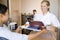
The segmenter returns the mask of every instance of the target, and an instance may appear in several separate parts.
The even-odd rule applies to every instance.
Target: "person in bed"
[[[41,34],[41,33],[44,32],[45,30],[40,31],[34,34],[33,35],[31,34],[30,35],[19,34],[19,33],[12,32],[5,26],[3,24],[6,24],[8,20],[8,17],[9,15],[8,15],[8,8],[5,6],[6,5],[0,4],[0,37],[4,37],[4,38],[7,38],[8,40],[30,40]],[[32,36],[31,36],[32,35]]]

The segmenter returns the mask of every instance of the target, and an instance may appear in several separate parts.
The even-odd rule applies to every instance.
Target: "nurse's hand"
[[[45,31],[42,33],[48,33],[48,32],[45,26],[42,26],[42,27],[41,31]]]
[[[46,28],[47,27],[43,26],[42,25],[41,30],[46,29]]]
[[[45,29],[41,30],[43,31],[43,34],[47,34],[49,32]]]
[[[53,26],[51,27],[51,31],[56,32],[58,31],[57,27]]]

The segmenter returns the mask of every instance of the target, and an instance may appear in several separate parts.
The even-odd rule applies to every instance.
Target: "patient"
[[[8,20],[8,15],[9,17],[8,13],[8,9],[5,5],[1,4],[0,5],[0,37],[3,37],[8,39],[9,40],[30,40],[34,38],[39,35],[45,31],[45,29],[41,31],[34,34],[27,35],[21,34],[16,33],[12,32],[3,25],[4,24],[6,24]],[[32,36],[31,37],[31,35],[32,35]]]

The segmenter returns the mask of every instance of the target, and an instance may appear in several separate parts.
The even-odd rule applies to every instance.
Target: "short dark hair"
[[[33,11],[34,12],[36,12],[35,8]]]
[[[3,4],[0,4],[0,14],[3,14],[3,16],[6,12],[8,8],[8,7]]]

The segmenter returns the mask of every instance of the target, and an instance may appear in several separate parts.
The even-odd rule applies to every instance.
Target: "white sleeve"
[[[52,25],[56,26],[56,27],[60,28],[60,24],[56,16],[54,14],[51,18]]]
[[[28,40],[28,36],[26,35],[16,33],[12,33],[9,38],[9,40]]]
[[[22,40],[28,40],[28,35],[26,35],[22,34]]]
[[[39,16],[40,18],[39,14],[35,14],[33,19],[34,21],[38,21],[40,19]]]
[[[33,20],[35,21],[36,19],[36,15],[35,13]]]

